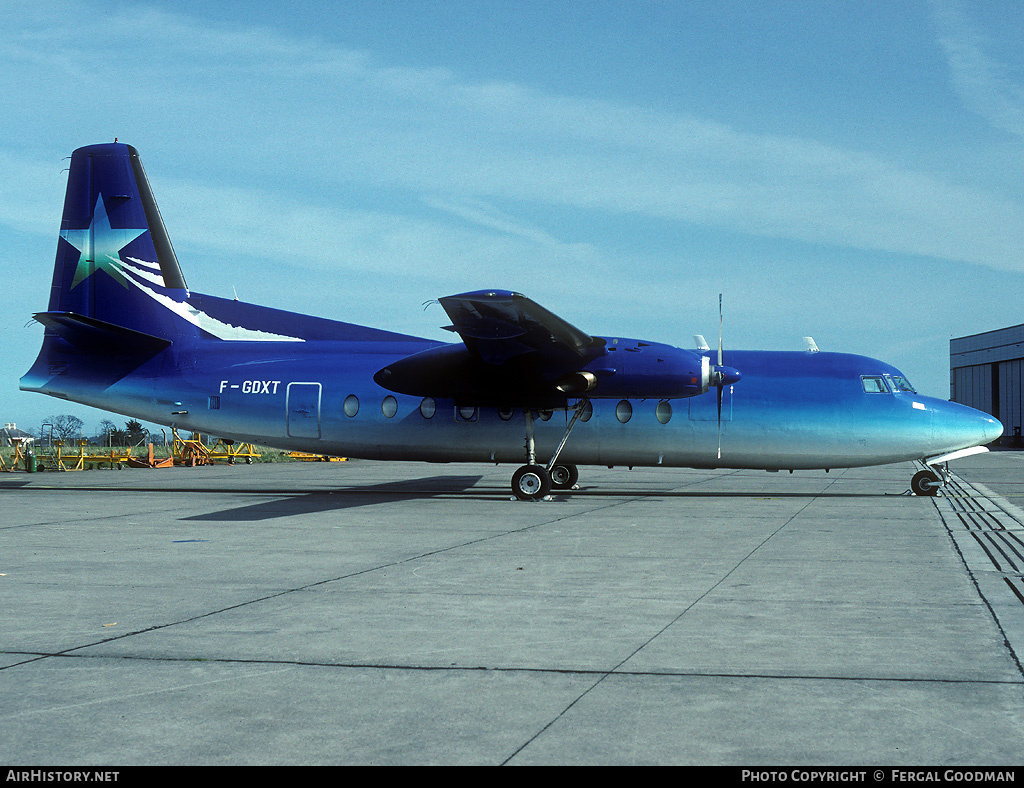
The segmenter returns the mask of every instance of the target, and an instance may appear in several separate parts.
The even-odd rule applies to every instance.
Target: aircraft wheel
[[[572,489],[578,480],[579,474],[577,466],[570,464],[556,464],[551,470],[550,475],[552,489],[563,490]]]
[[[513,475],[511,483],[512,491],[519,500],[539,500],[550,492],[552,481],[547,471],[543,466],[535,465],[526,465],[519,468]]]
[[[936,496],[941,486],[939,478],[933,471],[927,470],[922,470],[915,474],[911,481],[911,489],[914,494],[920,496]]]

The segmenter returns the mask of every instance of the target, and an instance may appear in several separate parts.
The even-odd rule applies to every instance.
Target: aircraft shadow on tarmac
[[[246,522],[341,510],[391,502],[448,497],[452,498],[508,501],[511,496],[505,487],[477,486],[483,477],[479,475],[454,476],[439,475],[398,481],[315,491],[265,488],[240,490],[227,487],[152,486],[138,487],[67,487],[55,488],[34,486],[27,481],[0,481],[0,491],[73,492],[165,493],[236,494],[279,496],[273,500],[180,518],[187,521]],[[905,497],[907,492],[846,492],[833,489],[793,491],[773,490],[767,485],[764,489],[743,491],[682,489],[613,489],[605,486],[552,492],[550,502],[565,502],[577,498],[703,498],[707,499],[854,498]]]
[[[267,490],[259,491],[264,494],[281,494],[287,496],[276,500],[182,518],[186,521],[201,521],[240,522],[264,520],[297,515],[333,511],[391,502],[442,497],[477,498],[484,500],[508,500],[505,490],[495,491],[490,488],[475,488],[482,476],[434,476],[397,482],[304,493]],[[553,493],[550,497],[551,502],[563,502],[575,497],[604,498],[706,498],[711,499],[732,498],[743,499],[802,498],[861,498],[898,497],[907,493],[881,492],[791,491],[758,490],[754,491],[664,490],[614,490],[603,487]]]
[[[477,476],[435,476],[389,483],[288,495],[282,499],[181,518],[185,521],[257,521],[304,514],[318,513],[398,501],[457,494],[473,488],[483,477]],[[275,492],[266,490],[267,495]]]

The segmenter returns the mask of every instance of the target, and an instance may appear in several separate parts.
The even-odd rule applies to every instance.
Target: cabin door
[[[287,418],[287,433],[288,437],[320,439],[321,435],[320,415],[321,393],[321,383],[288,383],[286,398]]]

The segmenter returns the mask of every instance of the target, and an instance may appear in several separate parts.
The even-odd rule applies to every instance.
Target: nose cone
[[[982,443],[990,443],[1000,438],[1004,432],[1004,425],[998,420],[986,414],[981,414],[986,416],[985,421],[986,423],[983,429],[985,436]]]
[[[988,444],[1000,438],[1003,433],[1003,426],[999,420],[984,412],[952,402],[942,402],[940,407],[936,408],[933,423],[933,431],[935,439],[950,451],[965,448]]]

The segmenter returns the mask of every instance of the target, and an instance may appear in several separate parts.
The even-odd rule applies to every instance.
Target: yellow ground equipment
[[[159,468],[172,467],[174,463],[174,459],[171,455],[165,458],[156,458],[154,454],[154,447],[152,443],[148,443],[148,455],[146,459],[131,457],[125,462],[129,467],[136,468]]]
[[[207,446],[199,433],[192,433],[190,438],[183,440],[172,427],[173,443],[173,456],[175,464],[194,466],[211,464],[215,462],[226,462],[233,465],[236,460],[244,460],[248,465],[262,456],[251,443],[238,443],[225,439],[219,439],[212,449]]]
[[[294,451],[288,453],[287,456],[292,459],[307,462],[327,462],[346,461],[348,457],[340,457],[318,454],[314,454]]]
[[[172,456],[175,465],[197,466],[210,464],[209,450],[203,442],[199,433],[193,433],[189,439],[180,438],[176,430],[172,428],[173,442]]]
[[[105,465],[119,469],[131,458],[132,448],[118,449],[109,448],[106,452],[86,454],[85,449],[89,442],[84,440],[78,440],[76,453],[67,453],[63,448],[63,441],[53,441],[51,446],[38,457],[44,470],[57,471],[72,471],[83,470],[89,467],[101,467]]]
[[[254,460],[260,458],[261,454],[257,452],[253,444],[249,443],[237,443],[221,438],[210,452],[211,460],[216,461],[226,461],[230,464],[234,464],[236,460],[243,460],[247,464],[252,464]]]
[[[14,449],[14,453],[11,458],[9,465],[5,462],[2,455],[0,455],[0,472],[9,472],[19,470],[21,465],[27,461],[23,449],[24,441],[19,438],[12,438],[11,442]],[[29,467],[25,465],[26,471]],[[32,462],[35,462],[33,457]]]

